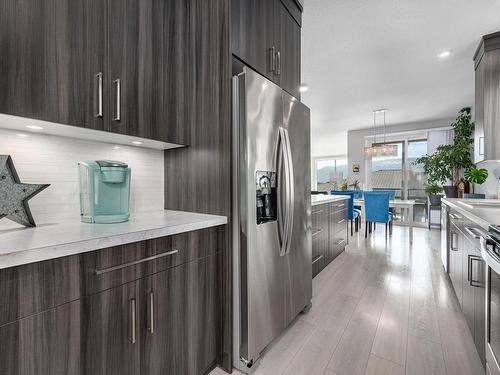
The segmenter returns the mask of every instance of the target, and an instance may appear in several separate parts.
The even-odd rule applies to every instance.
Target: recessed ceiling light
[[[18,133],[17,136],[23,138],[29,137],[28,136],[28,135],[23,133]]]
[[[132,141],[132,144],[137,145],[142,145],[142,142],[138,141]]]
[[[308,91],[308,87],[307,83],[302,83],[299,88],[299,92],[304,92]]]
[[[34,130],[43,130],[44,128],[40,126],[34,125],[27,125],[26,128]]]
[[[445,50],[441,52],[436,56],[441,59],[446,58],[450,56],[452,52],[452,50]]]

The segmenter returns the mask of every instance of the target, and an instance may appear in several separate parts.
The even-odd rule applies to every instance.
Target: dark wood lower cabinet
[[[348,240],[347,221],[347,211],[345,207],[345,201],[321,204],[313,207],[312,212],[312,274],[314,278],[319,273],[344,250]]]
[[[465,218],[460,213],[453,212],[453,216],[450,216],[449,237],[449,246],[448,250],[449,258],[449,267],[448,272],[456,295],[470,331],[474,340],[475,345],[484,367],[485,363],[485,336],[486,332],[485,319],[485,286],[486,282],[485,269],[485,263],[481,256],[479,239],[477,235],[473,235],[476,229],[476,224]]]
[[[216,257],[208,257],[147,278],[142,294],[146,302],[144,313],[141,317],[141,331],[143,335],[141,347],[141,374],[153,375],[176,374],[203,374],[213,365],[217,355],[217,311],[216,300],[217,266]]]
[[[220,292],[217,286],[220,269],[218,247],[219,228],[212,228],[185,234],[89,253],[87,259],[76,256],[9,269],[0,271],[3,281],[14,287],[9,300],[15,302],[10,311],[3,308],[4,321],[21,313],[24,317],[5,324],[0,323],[0,375],[160,375],[206,374],[216,364],[220,348],[219,332],[221,327],[220,314]],[[61,286],[54,289],[54,279],[47,278],[51,282],[44,282],[45,277],[68,267],[75,273],[74,280],[83,280],[74,284],[86,292],[78,299],[55,306],[54,290],[64,290]],[[116,266],[120,251],[123,264],[127,264],[129,260],[160,253],[170,249],[172,245],[181,250],[167,263],[163,256],[158,262],[151,261],[147,268],[128,267],[101,275],[105,277],[102,281],[89,281],[97,267]],[[66,296],[79,295],[75,292],[66,292]],[[121,285],[116,285],[118,278],[125,280]],[[46,294],[34,298],[40,290]],[[56,279],[58,283],[72,278]],[[37,289],[34,284],[42,284],[43,288]],[[25,292],[24,298],[14,294]]]

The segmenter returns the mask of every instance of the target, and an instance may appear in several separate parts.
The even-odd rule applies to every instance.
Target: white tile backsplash
[[[22,133],[12,130],[0,129],[0,154],[11,155],[18,174],[22,182],[31,183],[48,183],[52,185],[30,200],[30,208],[37,223],[59,222],[67,220],[79,220],[79,199],[77,162],[83,160],[93,160],[108,159],[126,162],[131,167],[132,173],[130,212],[160,210],[164,208],[164,154],[163,150],[150,149],[75,139],[37,133]],[[3,218],[0,222],[0,229],[12,226],[12,222]]]

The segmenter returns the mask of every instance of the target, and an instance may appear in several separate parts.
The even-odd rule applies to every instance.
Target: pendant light
[[[367,158],[383,156],[397,156],[397,146],[395,145],[386,144],[386,115],[387,109],[379,109],[377,110],[373,110],[373,118],[374,140],[371,146],[364,148],[365,157]],[[376,115],[382,113],[383,113],[383,141],[381,144],[377,144],[376,123]]]

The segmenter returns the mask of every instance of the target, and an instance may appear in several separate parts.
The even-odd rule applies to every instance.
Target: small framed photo
[[[359,173],[360,169],[360,165],[358,164],[353,164],[353,168],[352,169],[353,173]]]

